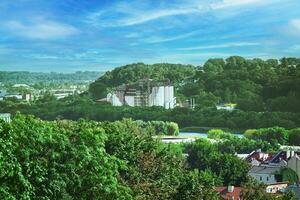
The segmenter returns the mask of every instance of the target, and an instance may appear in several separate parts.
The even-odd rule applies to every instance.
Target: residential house
[[[242,188],[240,187],[229,186],[227,187],[217,187],[216,190],[220,195],[223,198],[221,199],[230,200],[241,200],[242,198],[241,199],[242,193]]]
[[[251,166],[253,167],[249,170],[248,174],[254,178],[258,181],[268,185],[268,184],[272,184],[277,183],[277,181],[275,177],[276,174],[279,173],[282,168],[282,166],[278,165],[270,165],[262,164],[264,165],[255,166]]]
[[[278,182],[276,183],[270,184],[266,186],[266,192],[269,193],[275,194],[279,192],[283,192],[286,188],[287,190],[288,184],[288,182]]]

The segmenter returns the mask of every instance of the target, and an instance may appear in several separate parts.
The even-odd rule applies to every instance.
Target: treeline
[[[254,129],[252,129],[245,131],[244,136],[250,139],[259,140],[263,140],[268,142],[272,144],[291,145],[300,146],[300,128],[290,129],[292,130],[287,130],[281,127],[274,127],[272,128]]]
[[[81,118],[99,121],[111,121],[120,120],[124,118],[131,118],[135,120],[154,121],[172,121],[178,123],[180,128],[196,126],[201,127],[223,127],[233,129],[248,129],[270,127],[278,126],[291,129],[300,127],[300,113],[280,112],[258,112],[237,110],[230,112],[222,110],[218,110],[214,107],[210,108],[197,108],[194,110],[179,107],[171,110],[167,110],[160,107],[130,107],[126,106],[122,107],[114,107],[107,103],[99,102],[94,102],[87,97],[74,96],[61,100],[57,100],[49,95],[34,102],[29,103],[16,101],[0,101],[0,112],[7,112],[13,114],[19,111],[25,114],[31,114],[46,120],[65,119],[77,120]]]
[[[105,97],[109,89],[123,84],[134,83],[142,79],[146,78],[150,78],[156,81],[164,81],[168,80],[177,86],[178,85],[183,82],[186,78],[194,76],[196,72],[196,68],[192,65],[172,64],[165,63],[149,65],[142,63],[137,63],[133,64],[127,65],[120,67],[118,67],[112,70],[107,72],[97,80],[91,84],[89,89],[90,93],[94,99],[99,99]]]
[[[81,120],[76,122],[67,120],[43,121],[32,116],[18,115],[14,117],[12,122],[8,124],[0,120],[0,199],[99,199],[103,200],[118,199],[139,199],[176,200],[205,199],[216,200],[221,198],[214,187],[231,184],[243,187],[243,195],[249,199],[256,199],[261,200],[274,199],[272,195],[266,194],[263,187],[249,178],[247,174],[249,166],[246,162],[240,159],[228,150],[223,150],[221,142],[213,144],[201,139],[187,146],[186,150],[189,154],[187,160],[170,145],[163,144],[152,137],[155,130],[142,122],[125,119],[121,121],[111,122],[100,122]],[[241,144],[232,141],[239,138],[233,137],[221,141],[228,141],[237,148]],[[293,199],[291,193],[275,199]]]
[[[234,56],[226,59],[209,59],[185,85],[180,89],[183,95],[187,97],[192,97],[196,99],[197,105],[201,107],[212,106],[220,102],[225,103],[231,102],[237,104],[237,108],[245,111],[249,111],[296,112],[300,112],[300,58],[284,58],[280,60],[270,59],[265,61],[261,59],[254,59],[248,60],[242,57]]]
[[[237,56],[233,56],[226,59],[210,59],[202,66],[163,64],[146,65],[142,63],[133,64],[120,67],[106,73],[96,81],[90,85],[89,91],[94,100],[105,97],[108,89],[123,84],[135,82],[146,77],[159,81],[169,79],[176,87],[176,94],[178,102],[183,102],[194,97],[197,107],[201,108],[208,107],[213,107],[218,104],[227,103],[233,103],[237,104],[237,109],[260,112],[266,111],[273,112],[300,112],[300,58],[283,58],[279,60],[275,59],[262,60],[257,58],[253,59],[247,59]]]
[[[100,76],[103,74],[100,72],[84,71],[80,71],[73,73],[58,73],[54,72],[48,73],[37,72],[15,71],[10,72],[8,71],[0,71],[0,81],[4,84],[25,84],[32,85],[41,83],[46,84],[54,84],[75,83],[90,82],[96,80]]]
[[[151,137],[152,133],[141,128],[134,122],[130,120],[126,120],[109,123],[101,123],[83,120],[76,122],[62,120],[47,122],[28,116],[16,115],[11,124],[7,124],[0,120],[0,145],[1,149],[0,160],[0,199],[99,199],[103,200],[118,199],[159,199],[163,200],[202,199],[219,199],[218,194],[213,190],[214,182],[214,175],[204,171],[190,170],[187,166],[182,155],[174,152]]]

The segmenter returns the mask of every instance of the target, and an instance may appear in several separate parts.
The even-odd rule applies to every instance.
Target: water
[[[194,137],[207,138],[208,133],[207,135],[207,133],[203,133],[189,132],[181,132],[180,131],[179,136],[184,137]],[[244,137],[243,136],[242,134],[233,134],[236,136],[240,138]]]

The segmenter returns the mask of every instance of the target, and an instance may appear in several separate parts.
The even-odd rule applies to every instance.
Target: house
[[[230,200],[241,200],[242,188],[240,187],[229,186],[227,187],[217,187],[216,190],[220,195],[223,198],[221,199]]]
[[[282,166],[278,165],[271,165],[261,164],[263,165],[255,166],[251,166],[253,167],[249,170],[248,174],[254,178],[258,181],[268,185],[268,184],[272,184],[277,183],[277,181],[275,177],[276,174],[279,173],[282,168]]]
[[[11,121],[11,114],[9,113],[0,113],[0,119],[4,120],[5,122],[10,123]]]
[[[288,182],[278,182],[276,183],[267,185],[266,188],[266,192],[269,193],[276,194],[276,193],[285,191],[285,188],[286,190],[288,186]]]
[[[242,160],[244,160],[249,163],[252,165],[250,166],[259,166],[261,164],[267,164],[272,158],[272,154],[268,153],[266,153],[262,152],[259,148],[258,150],[253,151],[249,154]]]
[[[111,103],[114,106],[120,106],[127,105],[132,107],[139,106],[161,106],[167,109],[171,109],[175,107],[176,103],[176,99],[174,96],[174,87],[168,82],[156,82],[149,79],[145,79],[136,83],[128,85],[123,85],[116,88],[115,90],[108,93],[107,97],[107,101]]]
[[[229,103],[227,104],[221,104],[216,106],[217,110],[224,110],[231,111],[235,110],[236,104],[233,104]]]

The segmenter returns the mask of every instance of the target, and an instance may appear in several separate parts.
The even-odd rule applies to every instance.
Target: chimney
[[[291,151],[291,155],[289,156],[293,157],[295,155],[295,151]]]
[[[291,153],[288,149],[286,152],[286,159],[289,159],[291,157]]]
[[[228,189],[227,187],[228,192],[232,193],[234,190],[234,186],[228,185]]]

